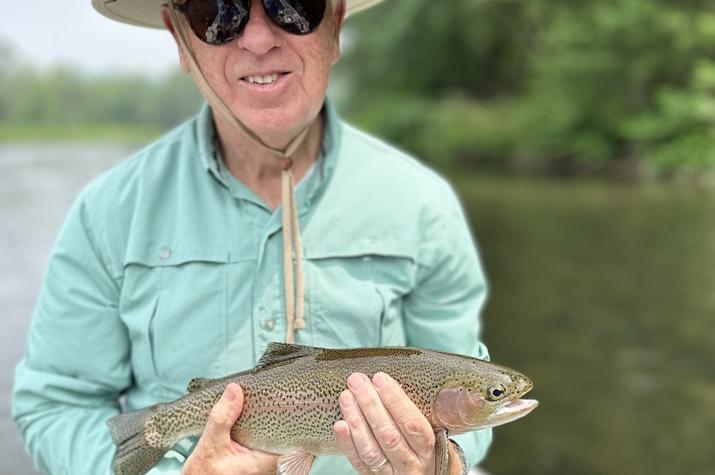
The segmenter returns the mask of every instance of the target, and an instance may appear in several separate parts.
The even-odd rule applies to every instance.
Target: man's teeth
[[[249,76],[245,79],[249,82],[253,84],[270,84],[274,82],[278,79],[278,72],[273,74],[264,76]]]

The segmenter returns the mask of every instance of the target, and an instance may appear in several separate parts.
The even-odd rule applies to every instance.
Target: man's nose
[[[243,48],[250,51],[256,55],[263,55],[275,47],[279,46],[281,42],[279,29],[266,14],[263,6],[261,0],[252,0],[250,7],[250,17],[241,36],[238,38],[238,45]]]

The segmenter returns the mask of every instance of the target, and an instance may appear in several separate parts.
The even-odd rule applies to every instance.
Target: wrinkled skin
[[[435,475],[435,434],[430,422],[404,392],[396,381],[385,373],[376,373],[371,380],[363,374],[355,373],[348,378],[348,389],[341,394],[340,403],[343,419],[335,424],[334,429],[338,444],[360,475],[371,475],[369,467],[384,466],[378,473],[383,474],[416,474]],[[461,463],[450,443],[449,473],[459,474],[461,470]]]

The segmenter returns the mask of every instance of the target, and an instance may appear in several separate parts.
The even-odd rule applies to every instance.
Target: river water
[[[535,381],[534,395],[542,405],[525,419],[495,430],[495,442],[484,466],[494,475],[715,474],[715,386],[713,330],[715,326],[715,191],[686,185],[643,186],[547,180],[459,177],[455,179],[477,237],[493,291],[484,315],[485,337],[494,359],[524,371]],[[86,182],[130,153],[134,147],[96,144],[0,145],[0,300],[3,310],[0,332],[0,475],[34,475],[9,416],[9,398],[13,367],[22,355],[31,312],[52,243],[73,198]]]
[[[715,370],[715,331],[715,191],[687,184],[655,185],[627,185],[548,180],[459,179],[459,185],[481,245],[493,292],[485,314],[485,337],[494,358],[524,371],[535,381],[534,395],[542,405],[524,420],[495,429],[495,443],[485,466],[493,473],[527,475],[674,474],[705,475],[715,473]]]
[[[46,263],[54,239],[75,196],[88,181],[128,154],[132,147],[96,144],[19,144],[15,145],[0,145],[0,300],[3,311],[0,326],[0,475],[28,475],[37,473],[23,450],[15,427],[10,420],[10,396],[14,367],[24,353],[25,339],[35,298],[40,286]]]

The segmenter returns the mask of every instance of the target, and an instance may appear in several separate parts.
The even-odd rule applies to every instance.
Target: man
[[[17,368],[13,413],[38,468],[46,473],[95,474],[108,472],[114,451],[105,422],[120,411],[121,395],[127,410],[181,397],[190,378],[222,376],[252,367],[270,341],[283,339],[313,346],[341,347],[411,345],[487,357],[486,349],[478,340],[478,314],[486,296],[484,280],[466,222],[450,186],[418,162],[342,123],[325,95],[330,69],[339,58],[339,33],[345,16],[378,2],[373,0],[190,0],[162,5],[159,0],[93,0],[94,7],[110,18],[141,25],[166,27],[177,41],[182,69],[192,75],[208,103],[197,116],[91,183],[78,198],[57,241],[31,326],[27,355]],[[401,474],[434,473],[434,435],[429,424],[389,375],[351,375],[340,400],[343,417],[333,428],[346,457],[320,457],[310,473],[362,473]],[[229,430],[241,412],[243,395],[239,386],[230,385],[212,412],[204,436],[177,444],[150,474],[222,474],[275,473],[277,456],[243,448],[230,439]],[[483,457],[492,435],[489,430],[458,436],[450,447],[450,473],[461,473],[459,445],[471,465]]]

